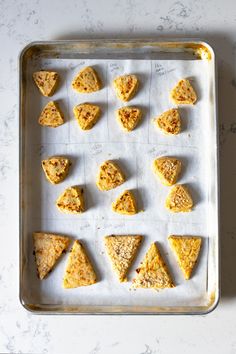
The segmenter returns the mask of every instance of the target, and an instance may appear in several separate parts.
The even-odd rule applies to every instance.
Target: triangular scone
[[[33,73],[33,79],[36,85],[42,94],[43,95],[47,97],[53,95],[57,87],[59,80],[59,76],[57,72],[49,71],[39,71]]]
[[[193,205],[193,201],[189,192],[185,186],[181,185],[175,185],[170,191],[168,196],[166,200],[166,208],[170,210],[172,212],[190,212],[192,209]]]
[[[142,241],[142,236],[138,235],[113,235],[109,236],[106,236],[104,239],[106,250],[112,264],[112,266],[117,275],[120,282],[126,281],[126,275],[130,266],[131,266],[133,260]]]
[[[170,94],[170,96],[174,104],[180,105],[181,104],[193,104],[196,102],[197,98],[197,97],[196,93],[191,85],[190,81],[186,79],[181,79],[177,84],[172,90]]]
[[[113,83],[116,93],[117,96],[120,100],[125,101],[125,102],[130,100],[135,94],[138,88],[139,83],[137,78],[136,75],[122,75],[124,76],[120,76],[114,79]]]
[[[181,161],[175,158],[171,157],[161,157],[154,160],[153,165],[153,170],[155,174],[159,177],[161,181],[164,185],[171,186],[175,184],[181,171]]]
[[[180,133],[181,129],[181,119],[179,113],[177,109],[171,109],[167,111],[166,111],[159,116],[154,120],[156,124],[157,127],[165,134],[172,135],[176,135]]]
[[[126,106],[121,108],[116,111],[116,116],[118,121],[124,130],[128,132],[132,131],[137,125],[141,118],[141,110],[135,107],[130,107]]]
[[[87,286],[96,283],[96,276],[95,272],[82,244],[77,240],[74,243],[69,255],[65,272],[63,280],[63,287],[68,289],[83,286]]]
[[[83,68],[77,75],[72,82],[72,88],[79,92],[80,93],[90,93],[95,92],[101,89],[101,82],[96,71],[91,67],[87,67]]]
[[[175,236],[173,235],[168,238],[171,247],[174,252],[178,262],[179,266],[181,269],[183,273],[186,280],[190,279],[193,270],[198,258],[201,247],[201,243],[202,241],[201,237],[183,236]]]
[[[65,179],[68,174],[71,163],[70,160],[64,157],[56,156],[54,156],[47,159],[43,160],[42,161],[42,167],[46,177],[49,182],[53,184],[57,184],[61,182]]]
[[[79,125],[81,129],[85,130],[89,130],[95,125],[99,118],[101,113],[100,107],[96,105],[88,103],[84,103],[76,106],[75,106],[73,110],[75,118],[76,118]]]
[[[41,280],[46,277],[47,274],[52,270],[60,256],[65,252],[71,240],[67,237],[54,234],[38,232],[33,233],[34,251],[38,275]]]
[[[85,210],[84,204],[83,189],[81,189],[77,186],[72,186],[74,187],[67,188],[58,199],[57,198],[56,204],[59,210],[65,213],[69,213],[78,214],[84,212]]]
[[[125,182],[125,178],[123,173],[117,164],[112,161],[107,160],[109,161],[106,161],[100,166],[98,176],[97,174],[97,179],[96,183],[98,188],[103,191],[107,191],[109,190],[117,187]]]
[[[125,190],[117,199],[116,201],[112,203],[112,210],[120,214],[129,215],[133,215],[137,213],[137,207],[135,198],[132,192],[128,190]]]
[[[40,115],[40,116],[38,121],[40,125],[50,127],[56,128],[64,123],[64,118],[62,113],[59,108],[58,104],[56,102],[50,101],[44,108]]]
[[[136,277],[133,280],[133,288],[151,288],[156,289],[173,288],[174,286],[173,282],[170,275],[166,265],[164,261],[156,244],[152,243],[144,258],[139,267],[136,271],[137,273]]]

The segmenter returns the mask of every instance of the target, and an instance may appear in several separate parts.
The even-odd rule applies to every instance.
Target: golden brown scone
[[[171,247],[177,259],[179,266],[181,269],[183,273],[186,280],[190,279],[193,270],[197,261],[201,247],[202,240],[201,237],[185,236],[178,236],[172,235],[168,237],[168,239]]]
[[[125,215],[133,215],[137,213],[137,207],[135,198],[132,192],[128,190],[125,190],[117,199],[116,201],[112,203],[112,210],[117,213]]]
[[[101,113],[100,107],[96,105],[88,103],[85,103],[75,106],[73,110],[75,118],[76,118],[78,123],[82,130],[89,130],[95,125],[99,118]]]
[[[176,135],[180,133],[181,129],[181,119],[179,113],[177,109],[171,109],[167,111],[166,111],[160,115],[154,120],[156,125],[164,134],[169,135]]]
[[[98,176],[97,174],[97,179],[96,183],[98,188],[103,191],[107,191],[109,190],[117,187],[125,182],[125,178],[123,173],[117,164],[112,161],[107,160],[109,161],[106,161],[100,166]]]
[[[57,103],[52,101],[50,101],[44,108],[40,116],[38,121],[40,125],[50,127],[56,128],[64,123],[64,118],[62,113]]]
[[[42,161],[42,167],[46,177],[49,182],[53,184],[57,184],[61,182],[65,179],[68,174],[71,163],[70,160],[64,157],[56,156],[52,156],[47,159],[43,160]]]
[[[67,289],[80,287],[81,286],[88,286],[96,283],[96,276],[95,272],[82,244],[77,240],[74,243],[69,255],[67,264],[63,280],[63,287]]]
[[[164,261],[156,244],[152,243],[149,249],[139,267],[136,271],[137,273],[136,277],[133,280],[133,286],[131,287],[138,288],[149,288],[158,289],[171,288],[175,287],[166,265]]]
[[[113,268],[117,275],[120,282],[127,281],[126,276],[129,269],[136,255],[138,249],[142,241],[142,236],[138,235],[112,235],[104,237],[104,240],[107,253],[111,261]]]
[[[34,234],[33,232],[34,251],[37,269],[38,275],[41,280],[46,277],[47,274],[51,271],[62,254],[68,248],[70,241],[69,237],[48,233],[36,232]]]
[[[192,209],[193,205],[193,201],[190,194],[188,190],[185,186],[181,185],[175,185],[170,191],[168,196],[166,200],[166,208],[170,210],[172,212],[190,212]]]
[[[155,174],[159,177],[161,181],[164,185],[171,186],[175,184],[181,171],[181,161],[173,157],[161,157],[154,160],[153,165],[153,170]]]
[[[101,89],[101,82],[97,73],[92,67],[88,66],[88,67],[83,68],[77,75],[72,82],[72,88],[80,93],[90,93],[95,92]]]
[[[65,213],[68,213],[79,214],[85,211],[84,201],[83,190],[77,186],[72,186],[74,187],[67,188],[58,199],[57,198],[56,204],[59,210]]]
[[[117,97],[121,100],[127,102],[125,101],[129,101],[134,96],[137,91],[139,83],[137,78],[136,75],[124,75],[116,78],[115,79],[113,82],[114,87],[116,92]]]
[[[172,90],[170,94],[171,99],[173,102],[173,103],[178,105],[183,104],[193,104],[197,101],[197,97],[196,93],[193,88],[189,80],[185,79],[181,79],[177,84]]]
[[[136,127],[139,122],[141,118],[141,110],[136,107],[132,107],[126,106],[121,108],[116,111],[116,117],[118,121],[122,127],[126,132],[130,132],[131,131]]]
[[[36,85],[42,94],[43,95],[47,97],[52,96],[54,93],[58,85],[59,80],[59,76],[57,72],[51,71],[45,71],[41,70],[43,71],[34,72],[33,75],[33,79]]]

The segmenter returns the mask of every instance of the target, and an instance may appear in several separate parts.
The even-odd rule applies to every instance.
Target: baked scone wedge
[[[58,85],[59,80],[59,76],[57,72],[51,71],[46,71],[42,70],[33,73],[33,79],[36,85],[40,91],[42,95],[48,97],[53,95]]]
[[[90,130],[96,123],[100,117],[101,113],[100,107],[97,105],[89,103],[85,103],[75,106],[73,110],[75,118],[76,118],[79,125],[82,130]]]
[[[182,271],[186,280],[190,279],[193,270],[198,259],[199,254],[200,252],[202,241],[201,237],[185,236],[180,236],[172,235],[168,237],[168,240],[173,251],[175,255],[180,268]]]
[[[72,82],[72,88],[78,92],[81,93],[90,93],[95,92],[101,89],[101,82],[96,70],[89,66],[84,68],[76,75]]]
[[[96,183],[98,188],[103,191],[107,191],[117,187],[124,183],[125,182],[125,178],[123,173],[120,168],[115,162],[108,160],[101,164],[101,165],[99,169],[99,172],[97,176],[97,179]]]
[[[176,158],[172,157],[162,157],[155,159],[153,162],[153,170],[154,172],[159,178],[162,183],[167,186],[171,186],[175,184],[178,178],[181,171],[181,161]]]
[[[59,210],[65,213],[79,214],[84,212],[85,210],[84,202],[83,189],[77,186],[73,186],[66,189],[59,197],[56,202],[56,206],[57,206]]]
[[[74,243],[69,255],[65,272],[63,280],[63,287],[67,289],[80,287],[83,286],[88,286],[96,283],[96,275],[92,265],[85,251],[85,250],[80,241],[76,240]]]
[[[133,279],[133,283],[132,288],[147,288],[158,289],[171,288],[175,287],[166,265],[161,255],[156,243],[152,243],[144,258],[139,267],[136,271],[137,273],[136,277]]]
[[[38,275],[41,280],[45,278],[47,275],[53,268],[60,257],[61,257],[62,253],[66,251],[69,245],[70,241],[69,237],[50,233],[36,232],[33,234],[34,252]]]
[[[139,83],[138,79],[136,75],[130,74],[132,75],[126,75],[120,76],[115,78],[113,82],[113,86],[114,86],[117,97],[121,100],[126,102],[132,99],[135,94],[137,91],[139,84]]]
[[[64,157],[56,156],[52,156],[47,159],[43,160],[42,161],[42,167],[46,177],[49,182],[53,184],[57,184],[61,182],[65,179],[68,174],[71,163],[69,159]]]
[[[166,208],[173,212],[177,213],[178,212],[190,212],[192,209],[193,205],[193,201],[191,196],[186,186],[182,185],[179,184],[172,187],[166,200]]]
[[[128,190],[126,190],[120,194],[116,200],[116,201],[112,203],[112,210],[117,213],[125,215],[133,215],[137,213],[137,204],[134,196],[132,192]]]
[[[106,251],[110,259],[113,268],[117,275],[120,282],[127,281],[126,276],[129,269],[137,253],[139,247],[142,241],[142,235],[111,235],[104,237],[104,240]]]
[[[161,132],[167,135],[176,135],[180,133],[181,129],[181,118],[178,109],[171,109],[164,112],[155,119],[154,118],[155,125],[159,128]]]
[[[64,123],[64,118],[62,113],[60,110],[59,106],[56,102],[50,101],[44,108],[40,115],[40,116],[38,121],[40,125],[50,127],[56,128]]]
[[[141,110],[138,108],[136,107],[126,106],[121,108],[116,111],[116,116],[117,120],[123,129],[124,131],[129,132],[133,130],[137,125],[141,119]]]
[[[170,97],[173,103],[178,105],[185,104],[194,104],[197,100],[197,95],[191,84],[189,80],[185,79],[181,79],[173,89],[171,90]]]

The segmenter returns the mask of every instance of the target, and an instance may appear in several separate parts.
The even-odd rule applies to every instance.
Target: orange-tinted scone
[[[181,161],[173,157],[162,157],[155,159],[153,163],[153,170],[155,174],[159,177],[161,181],[164,185],[171,186],[175,184],[178,178],[181,171]]]
[[[182,185],[176,185],[172,187],[166,200],[166,208],[170,210],[172,212],[189,212],[192,210],[193,206],[193,201],[191,196],[186,186]]]
[[[42,71],[34,72],[33,75],[33,79],[36,85],[42,94],[43,95],[47,97],[53,95],[58,85],[59,80],[59,76],[57,72],[52,71],[48,71],[40,70]]]
[[[121,108],[116,111],[116,116],[117,120],[123,129],[124,131],[129,132],[135,129],[141,119],[141,111],[139,108],[135,107],[126,106]]]
[[[178,109],[171,109],[166,111],[157,117],[154,121],[156,125],[160,130],[163,133],[167,135],[176,135],[180,133],[181,129],[181,120],[180,115]]]
[[[128,190],[124,190],[126,191],[122,192],[116,200],[116,201],[112,203],[112,210],[117,213],[125,215],[133,215],[137,213],[137,206],[135,198],[132,192]]]
[[[96,183],[98,188],[103,191],[107,191],[117,187],[125,182],[125,178],[123,173],[120,168],[115,162],[108,160],[101,164],[99,170]]]
[[[77,75],[72,82],[72,88],[78,92],[81,93],[90,93],[95,92],[101,89],[101,82],[99,77],[95,69],[89,66],[84,68],[77,74]]]
[[[117,97],[121,100],[126,102],[132,99],[137,91],[139,83],[138,79],[136,75],[124,75],[122,76],[116,77],[113,82],[113,86],[114,86]]]
[[[76,118],[79,125],[82,130],[90,130],[96,123],[100,117],[101,113],[100,107],[97,105],[89,103],[85,103],[75,106],[73,110],[75,118]]]
[[[77,186],[72,186],[74,187],[67,188],[59,197],[56,202],[56,206],[57,206],[59,210],[65,213],[79,214],[84,212],[85,210],[84,202],[83,189]]]
[[[181,79],[177,84],[172,90],[170,94],[171,99],[173,102],[173,103],[178,105],[185,104],[194,104],[197,100],[197,95],[191,84],[189,80],[185,79]]]
[[[50,127],[55,128],[63,124],[64,122],[64,118],[62,113],[57,102],[50,101],[44,108],[40,115],[40,116],[38,121],[40,125]]]
[[[43,160],[42,161],[42,167],[46,177],[49,182],[53,184],[57,184],[61,182],[65,179],[68,174],[71,163],[69,159],[64,157],[56,156],[52,156],[47,159]]]

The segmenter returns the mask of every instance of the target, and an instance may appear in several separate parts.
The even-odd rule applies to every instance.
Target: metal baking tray
[[[164,314],[205,314],[210,312],[217,306],[220,294],[219,281],[219,183],[218,160],[218,129],[216,83],[216,67],[214,51],[207,43],[199,40],[170,40],[166,41],[144,40],[102,40],[73,40],[61,41],[33,42],[22,50],[19,60],[19,79],[20,83],[19,120],[20,143],[19,147],[20,183],[20,214],[19,224],[20,246],[20,277],[19,281],[20,291],[20,302],[27,310],[40,314]],[[44,186],[37,177],[40,173],[40,163],[38,167],[29,164],[36,148],[40,157],[43,153],[44,144],[47,144],[47,135],[41,134],[40,128],[35,128],[31,121],[33,116],[38,114],[37,107],[32,105],[32,89],[30,85],[32,69],[37,61],[50,62],[51,59],[66,60],[77,60],[85,64],[87,60],[161,60],[166,61],[195,60],[199,63],[203,61],[207,62],[205,77],[207,85],[209,99],[206,116],[208,131],[208,146],[206,153],[202,155],[203,163],[206,168],[207,221],[206,238],[206,288],[204,297],[191,303],[191,299],[185,303],[158,302],[158,293],[155,299],[150,304],[147,296],[146,301],[126,302],[124,297],[123,301],[110,301],[109,296],[99,301],[96,300],[96,291],[93,291],[89,303],[81,301],[84,292],[78,292],[78,301],[71,301],[68,295],[64,299],[55,295],[52,301],[45,301],[43,292],[45,288],[40,281],[34,279],[36,274],[34,266],[29,259],[32,252],[32,245],[31,234],[35,226],[42,231],[60,231],[60,221],[57,230],[45,230],[45,221],[42,215],[42,199],[45,195]],[[67,143],[61,136],[60,153],[66,150]],[[49,141],[51,151],[55,153],[54,145],[55,141]],[[119,233],[122,233],[122,223],[118,224],[116,228],[120,226]],[[33,100],[43,100],[39,94]],[[86,230],[86,223],[81,226],[80,230]],[[65,224],[61,223],[65,226],[61,233],[67,234]],[[95,143],[94,152],[100,148]],[[37,169],[36,177],[33,169]],[[78,231],[78,236],[84,231]],[[50,276],[52,280],[54,271]],[[80,221],[77,219],[78,226]]]

